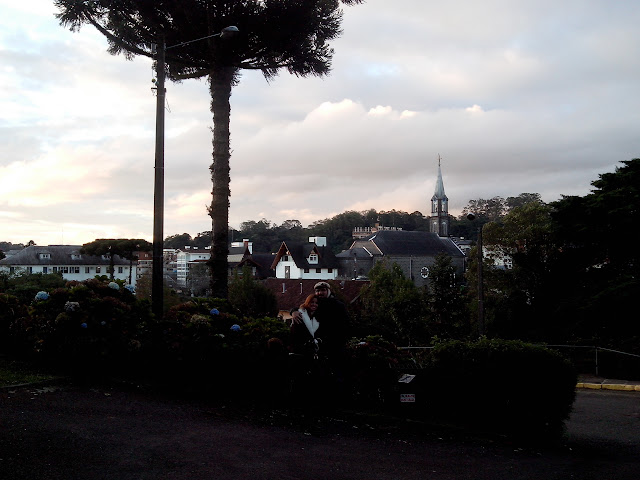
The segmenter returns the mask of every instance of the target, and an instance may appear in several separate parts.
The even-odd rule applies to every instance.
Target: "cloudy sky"
[[[600,173],[613,171],[620,161],[640,157],[640,2],[629,0],[501,0],[436,2],[429,0],[368,0],[365,4],[345,9],[342,38],[334,42],[333,74],[325,78],[299,79],[284,72],[269,84],[258,72],[245,73],[232,95],[231,225],[237,228],[242,221],[266,219],[278,225],[288,219],[298,219],[305,225],[350,210],[400,210],[428,214],[429,200],[434,191],[439,155],[451,212],[457,215],[470,199],[538,192],[546,202],[564,195],[584,195]],[[152,238],[155,113],[151,60],[139,58],[132,61],[106,53],[106,40],[90,26],[74,34],[58,25],[51,0],[0,0],[0,241],[25,242],[32,239],[38,244],[82,244],[97,238],[120,237]],[[167,84],[165,236],[186,232],[192,235],[211,229],[205,206],[210,202],[211,120],[207,83],[192,79],[181,84]]]

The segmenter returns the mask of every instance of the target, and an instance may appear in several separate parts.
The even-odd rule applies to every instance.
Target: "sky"
[[[587,195],[599,174],[614,171],[619,162],[640,156],[640,2],[629,0],[501,0],[436,2],[429,0],[368,0],[365,4],[344,8],[343,35],[331,44],[335,52],[329,77],[300,79],[285,72],[269,82],[258,72],[244,72],[231,97],[231,176],[230,225],[239,229],[241,222],[264,219],[278,225],[286,220],[297,219],[305,226],[350,210],[397,210],[427,214],[435,187],[439,157],[451,214],[458,215],[470,199],[538,192],[547,203],[566,195]],[[0,242],[51,244],[83,244],[98,238],[152,238],[156,99],[151,88],[154,75],[150,59],[109,55],[105,38],[89,25],[74,33],[58,25],[52,0],[0,0]],[[212,229],[209,216],[212,119],[207,81],[189,80],[179,84],[167,83],[165,154],[165,236],[187,232],[192,235]]]

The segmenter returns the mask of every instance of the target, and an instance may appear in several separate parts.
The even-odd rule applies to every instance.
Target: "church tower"
[[[434,194],[431,199],[431,214],[429,218],[430,232],[436,233],[441,237],[445,237],[449,236],[450,218],[448,212],[448,199],[445,193],[442,177],[440,164],[441,160],[439,155],[438,162],[438,175]]]

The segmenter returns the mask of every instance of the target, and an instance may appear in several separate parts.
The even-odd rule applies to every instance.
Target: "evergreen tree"
[[[421,292],[409,278],[405,277],[401,267],[394,263],[391,267],[385,262],[379,262],[369,272],[370,284],[364,288],[361,296],[362,304],[362,318],[359,330],[363,330],[367,335],[380,334],[399,345],[419,344],[425,341],[424,297]]]
[[[282,68],[297,76],[322,76],[329,73],[333,52],[328,43],[339,36],[342,14],[339,0],[284,1],[280,0],[183,0],[179,1],[55,0],[61,24],[75,30],[86,24],[92,25],[107,37],[111,54],[123,53],[129,57],[141,55],[153,58],[152,44],[174,46],[166,51],[166,75],[171,80],[206,77],[209,82],[214,123],[213,134],[213,162],[210,168],[213,187],[209,211],[212,221],[212,253],[210,262],[213,296],[226,298],[228,291],[227,255],[228,241],[230,131],[230,99],[232,88],[239,80],[241,69],[260,70],[267,79],[275,77]],[[227,39],[213,36],[228,26],[237,26],[239,33]],[[345,4],[358,4],[363,0],[341,0]]]
[[[432,336],[436,335],[443,338],[460,338],[468,334],[468,318],[466,306],[466,297],[461,293],[460,280],[456,274],[456,270],[452,263],[452,258],[444,253],[439,253],[436,258],[434,263],[429,272],[428,298],[429,312],[429,331]]]
[[[236,269],[229,287],[229,302],[236,310],[241,315],[255,318],[259,318],[267,316],[272,317],[276,317],[278,313],[278,309],[277,300],[273,292],[259,282],[254,279],[250,267],[245,266],[240,275]]]
[[[100,256],[107,255],[110,261],[109,272],[110,279],[114,280],[114,256],[118,256],[130,260],[130,272],[129,283],[131,283],[131,272],[133,261],[138,259],[134,252],[141,251],[150,251],[152,247],[150,243],[142,239],[97,239],[83,245],[80,251],[84,254]]]

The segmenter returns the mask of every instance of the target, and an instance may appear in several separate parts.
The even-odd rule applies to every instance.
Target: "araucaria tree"
[[[152,44],[166,45],[165,72],[168,78],[175,81],[205,77],[209,80],[214,127],[213,132],[212,199],[209,211],[212,221],[212,254],[210,263],[213,295],[227,298],[227,276],[230,138],[229,131],[231,89],[239,80],[241,69],[260,70],[267,79],[275,77],[282,68],[297,76],[322,76],[329,73],[333,51],[328,44],[341,33],[342,11],[339,4],[358,4],[364,0],[88,0],[54,0],[60,12],[57,16],[63,26],[77,31],[84,24],[92,25],[107,37],[111,54],[123,53],[128,58],[138,55],[154,57]],[[239,32],[231,38],[214,36],[228,26],[236,26]]]

